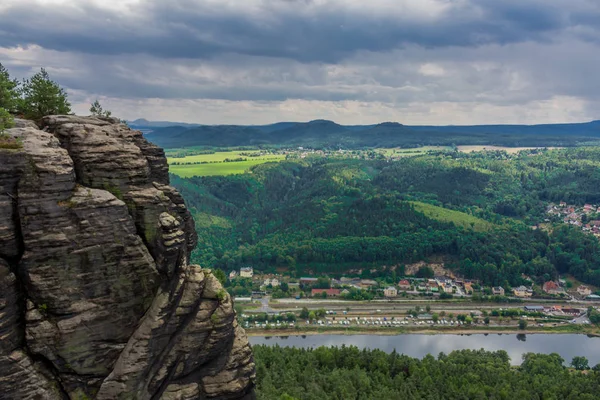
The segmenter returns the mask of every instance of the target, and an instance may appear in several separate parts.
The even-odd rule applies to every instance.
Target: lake
[[[435,335],[403,334],[394,336],[366,335],[318,335],[270,337],[258,336],[249,338],[250,344],[255,345],[259,344],[311,348],[323,346],[355,346],[359,348],[379,349],[388,352],[396,351],[416,358],[421,358],[428,354],[436,356],[441,352],[448,354],[454,350],[468,349],[493,351],[502,350],[506,351],[511,358],[511,363],[516,365],[521,363],[522,355],[529,352],[548,354],[554,352],[559,353],[568,365],[574,356],[584,356],[588,358],[590,366],[600,363],[600,338],[574,334],[533,334],[529,335],[519,334],[487,334],[455,335],[447,334]]]

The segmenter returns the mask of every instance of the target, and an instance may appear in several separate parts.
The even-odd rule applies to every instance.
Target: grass
[[[229,229],[233,227],[230,221],[225,218],[204,213],[200,212],[196,212],[194,215],[194,220],[197,228],[220,227],[220,228]]]
[[[285,155],[279,155],[271,154],[254,157],[243,156],[241,153],[254,153],[258,151],[247,150],[249,151],[242,151],[217,152],[210,154],[204,154],[188,156],[181,158],[168,158],[169,168],[171,173],[179,176],[185,178],[196,176],[207,176],[226,175],[241,174],[247,171],[253,166],[269,162],[277,162],[285,159]],[[244,157],[245,161],[227,162],[223,161],[227,159],[235,159]],[[198,164],[181,165],[185,163],[196,163]]]
[[[397,156],[410,156],[424,154],[430,151],[439,151],[450,150],[452,147],[444,146],[422,146],[424,147],[410,148],[383,148],[375,150],[381,153],[386,157]]]
[[[233,162],[226,162],[207,164],[181,165],[170,165],[169,169],[170,173],[177,175],[183,178],[187,178],[197,176],[209,176],[243,174],[253,166],[269,162],[278,161],[283,160],[283,155],[281,158],[269,159],[254,159],[245,161]]]
[[[489,222],[465,213],[440,207],[425,203],[412,201],[409,203],[412,204],[416,211],[420,212],[430,218],[440,221],[453,223],[457,226],[461,226],[465,228],[472,229],[476,231],[489,231],[494,226]]]
[[[21,149],[23,146],[22,141],[19,139],[14,138],[11,136],[3,132],[0,132],[0,149],[5,149],[12,150]]]
[[[253,153],[256,151],[222,151],[220,152],[216,152],[209,154],[190,155],[182,158],[173,158],[169,157],[168,160],[169,164],[176,162],[221,162],[228,158],[230,159],[239,158],[237,157],[250,158],[239,153]]]

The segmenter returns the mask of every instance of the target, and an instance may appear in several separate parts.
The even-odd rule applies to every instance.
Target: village
[[[343,276],[339,279],[324,277],[302,277],[298,279],[283,275],[255,273],[253,267],[243,267],[238,271],[230,271],[227,288],[235,287],[236,282],[246,279],[252,286],[251,297],[259,298],[268,295],[278,298],[293,298],[297,299],[308,298],[351,300],[367,300],[379,299],[398,300],[411,296],[420,296],[443,299],[462,298],[479,300],[483,297],[488,296],[517,300],[530,298],[572,300],[600,300],[600,296],[588,286],[582,284],[573,289],[565,278],[546,282],[540,286],[535,286],[529,277],[523,275],[524,280],[529,282],[528,286],[520,286],[512,288],[479,286],[478,281],[467,280],[442,276],[430,278],[404,277],[393,283],[383,279],[365,279]],[[252,300],[245,296],[235,297],[240,301]],[[236,295],[235,291],[231,294]]]
[[[323,277],[303,277],[295,279],[284,275],[255,273],[253,267],[244,267],[237,271],[230,271],[227,289],[239,287],[237,283],[245,281],[248,295],[234,297],[235,305],[242,305],[242,322],[247,329],[332,328],[434,328],[470,328],[479,326],[483,328],[520,328],[520,324],[530,324],[529,327],[557,327],[568,324],[581,325],[591,324],[587,314],[600,300],[590,287],[583,285],[574,286],[566,279],[511,288],[479,286],[479,282],[441,276],[430,278],[402,277],[394,285],[381,279],[363,279],[355,277],[342,277],[338,279]]]
[[[546,213],[548,217],[544,222],[560,222],[580,227],[582,231],[593,235],[600,238],[600,206],[595,204],[586,204],[583,206],[570,205],[563,201],[558,204],[550,203],[547,208]]]

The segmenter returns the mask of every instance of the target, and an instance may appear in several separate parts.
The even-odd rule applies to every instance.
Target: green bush
[[[222,302],[226,299],[227,295],[227,292],[223,289],[219,289],[216,294],[217,299],[221,302]]]

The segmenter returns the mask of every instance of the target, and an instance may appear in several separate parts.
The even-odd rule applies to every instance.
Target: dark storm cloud
[[[532,41],[548,42],[554,40],[557,34],[576,27],[585,28],[584,34],[593,37],[590,32],[598,32],[599,8],[592,1],[578,0],[568,2],[569,10],[564,7],[567,2],[556,0],[500,0],[445,1],[447,8],[443,11],[426,12],[415,15],[385,8],[383,2],[362,2],[346,7],[342,1],[246,1],[237,3],[197,1],[193,0],[151,1],[135,6],[130,13],[111,11],[81,2],[63,6],[32,6],[32,2],[24,0],[0,10],[0,47],[37,45],[52,50],[107,55],[144,53],[159,58],[182,58],[205,59],[228,53],[293,59],[303,62],[338,62],[359,51],[383,52],[409,45],[436,48],[452,46],[469,47],[491,44],[505,44]]]

